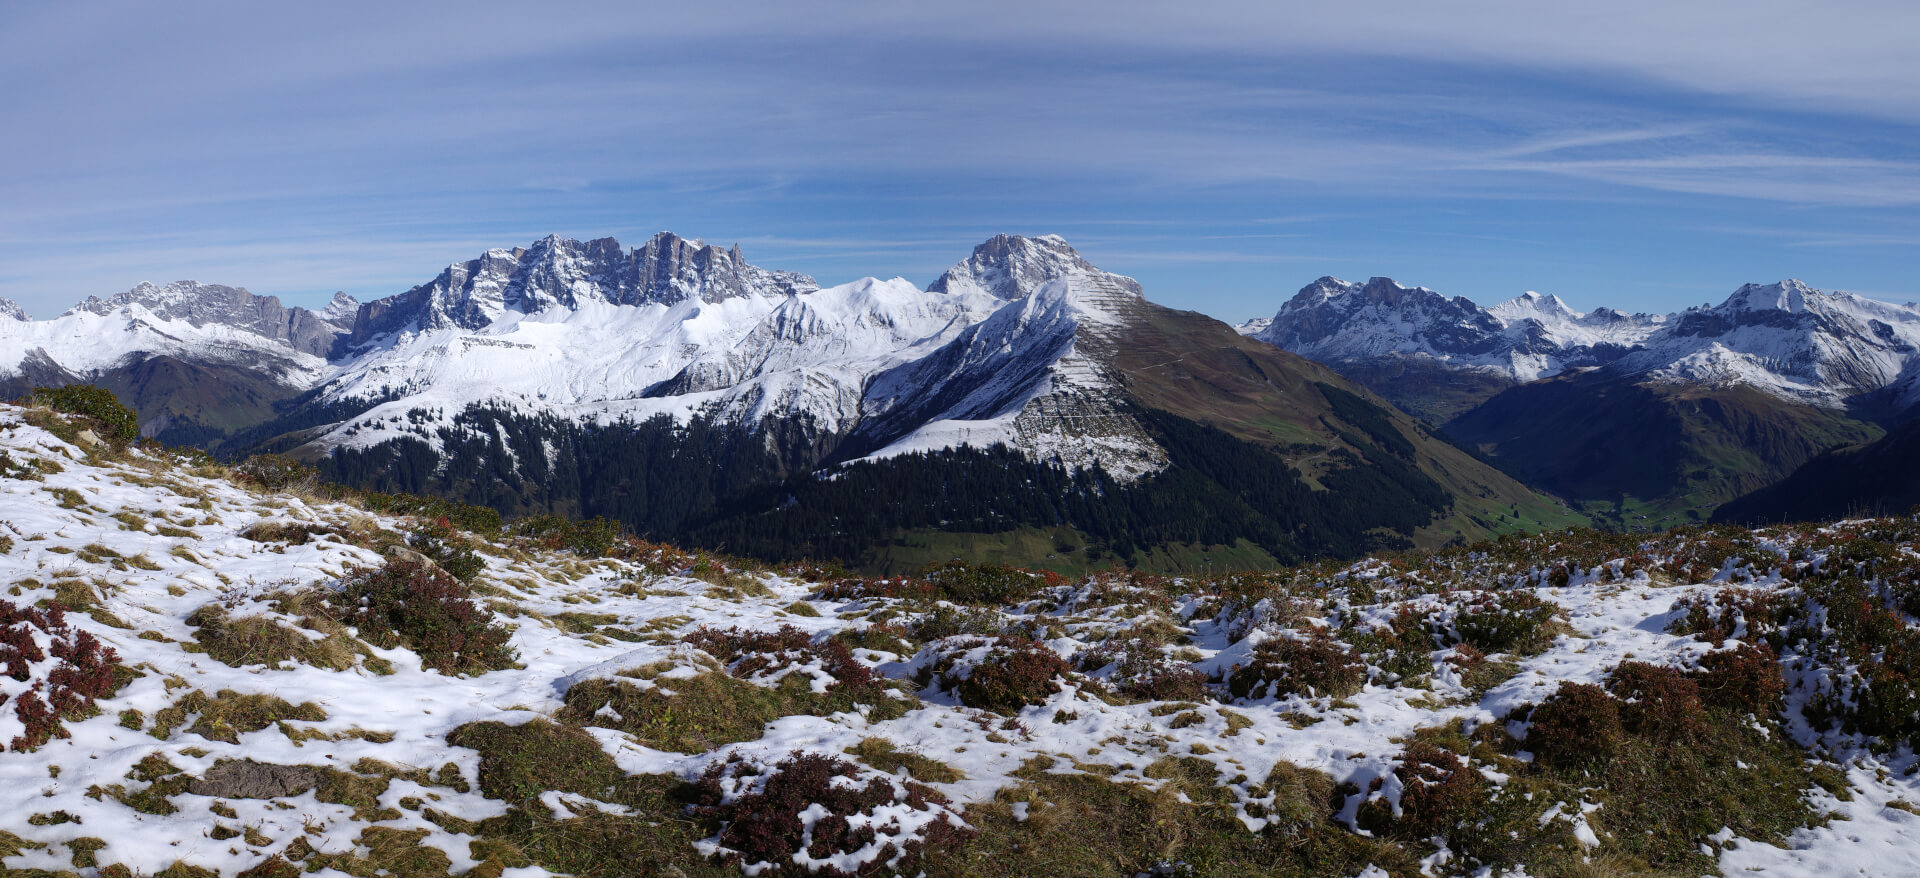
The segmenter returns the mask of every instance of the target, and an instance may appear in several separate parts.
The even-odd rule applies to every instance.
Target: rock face
[[[1902,411],[1920,400],[1920,308],[1883,303],[1842,292],[1822,292],[1796,280],[1742,286],[1719,305],[1697,307],[1669,315],[1625,314],[1605,307],[1581,314],[1555,297],[1530,292],[1487,310],[1460,296],[1449,299],[1425,288],[1407,288],[1382,277],[1360,284],[1322,277],[1288,301],[1269,322],[1242,325],[1248,335],[1339,367],[1358,378],[1385,371],[1383,361],[1414,358],[1448,369],[1486,372],[1524,383],[1594,366],[1643,380],[1704,387],[1749,386],[1789,401],[1831,407],[1868,407],[1878,414]]]
[[[25,310],[17,303],[10,299],[0,298],[0,317],[21,321],[27,321],[31,319]]]
[[[1324,276],[1303,288],[1269,320],[1242,326],[1246,334],[1310,358],[1337,364],[1406,357],[1429,359],[1453,368],[1489,371],[1522,381],[1551,376],[1571,368],[1603,364],[1619,357],[1655,329],[1661,319],[1600,309],[1589,315],[1573,311],[1556,297],[1530,293],[1489,310],[1459,295],[1449,298],[1424,287],[1407,287],[1379,276],[1361,284]]]
[[[163,287],[144,282],[127,291],[105,299],[90,297],[69,311],[108,316],[131,305],[139,305],[158,318],[171,321],[183,321],[197,328],[212,325],[228,327],[280,342],[301,353],[324,357],[332,350],[335,338],[347,327],[336,318],[297,307],[284,307],[276,297],[255,295],[242,288],[178,280]]]
[[[231,799],[270,799],[297,796],[313,788],[318,780],[318,772],[309,767],[262,763],[251,760],[221,759],[200,778],[191,779],[187,789],[194,795]]]
[[[552,235],[525,248],[491,250],[477,259],[451,265],[432,281],[399,295],[361,305],[343,353],[355,352],[382,336],[443,328],[483,329],[510,312],[533,314],[556,306],[575,310],[589,303],[674,306],[689,301],[713,303],[750,295],[790,296],[818,290],[818,283],[803,274],[762,269],[746,262],[737,246],[729,251],[662,232],[640,247],[625,251],[613,237],[581,242]]]
[[[1030,237],[1000,234],[976,246],[970,257],[942,274],[927,290],[938,293],[982,292],[1002,300],[1022,299],[1035,292],[1048,282],[1074,275],[1100,275],[1107,274],[1084,259],[1058,235]],[[1119,278],[1137,294],[1140,287],[1129,278]]]

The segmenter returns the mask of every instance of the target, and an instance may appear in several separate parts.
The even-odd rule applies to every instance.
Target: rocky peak
[[[355,318],[361,303],[354,297],[342,291],[337,291],[325,307],[317,313],[320,318],[345,328],[350,328],[352,322]]]
[[[163,320],[186,322],[195,327],[220,325],[280,341],[297,351],[325,357],[342,329],[316,313],[300,307],[286,308],[276,297],[255,295],[243,288],[184,280],[161,286],[146,282],[106,299],[90,297],[69,310],[66,314],[91,313],[105,316],[135,305]]]
[[[1804,313],[1809,310],[1809,301],[1823,295],[1797,279],[1788,279],[1772,284],[1746,284],[1737,289],[1722,305],[1720,309],[1730,311],[1783,311],[1789,313]]]
[[[10,299],[0,297],[0,316],[20,321],[29,321],[31,318],[19,304]]]
[[[490,250],[477,259],[449,266],[435,280],[398,295],[366,304],[356,320],[348,344],[350,349],[390,333],[452,327],[480,330],[510,310],[530,314],[555,307],[576,309],[589,302],[634,306],[652,304],[672,306],[689,300],[716,302],[743,296],[789,296],[814,292],[819,285],[808,275],[764,269],[746,262],[737,244],[730,251],[663,231],[629,252],[611,237],[582,242],[552,234],[524,248]]]
[[[999,234],[976,246],[971,256],[944,273],[927,288],[929,292],[944,293],[979,291],[1007,301],[1025,298],[1050,281],[1077,274],[1107,274],[1083,258],[1058,235],[1026,236]],[[1125,278],[1125,284],[1138,293],[1138,284]]]

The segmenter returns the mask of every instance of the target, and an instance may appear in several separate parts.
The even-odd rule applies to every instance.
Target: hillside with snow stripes
[[[1920,565],[1911,518],[1759,530],[1695,528],[1647,537],[1581,531],[1243,575],[1167,579],[1118,571],[1077,579],[962,563],[880,580],[814,567],[767,568],[677,550],[554,518],[512,523],[445,502],[335,493],[260,463],[234,470],[147,447],[113,447],[67,415],[0,408],[0,526],[8,588],[0,604],[0,867],[93,875],[1159,874],[1590,874],[1581,870],[1788,875],[1881,874],[1920,855],[1920,784],[1913,780]]]

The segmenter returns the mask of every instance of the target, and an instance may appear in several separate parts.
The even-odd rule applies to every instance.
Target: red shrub
[[[1344,644],[1317,632],[1310,637],[1300,639],[1284,636],[1271,638],[1257,645],[1248,663],[1234,669],[1226,680],[1229,691],[1237,698],[1281,697],[1295,694],[1342,697],[1358,692],[1365,682],[1365,667]]]
[[[1769,648],[1742,643],[1733,649],[1714,652],[1701,657],[1698,670],[1692,675],[1698,686],[1701,698],[1708,703],[1762,715],[1766,715],[1776,708],[1785,686],[1777,659]]]
[[[1403,820],[1423,832],[1435,833],[1450,827],[1462,820],[1474,817],[1481,779],[1454,753],[1424,741],[1416,741],[1406,749],[1395,772],[1402,785],[1400,804]]]
[[[424,667],[447,674],[475,674],[512,666],[514,654],[508,643],[512,632],[494,623],[493,612],[473,601],[471,587],[436,567],[415,562],[399,561],[349,577],[327,601],[345,615],[343,621],[356,626],[359,636],[382,649],[405,645],[418,653]]]
[[[1530,716],[1531,725],[1525,740],[1527,746],[1543,763],[1575,767],[1592,765],[1608,758],[1620,749],[1624,736],[1618,703],[1606,690],[1597,685],[1563,682],[1554,694],[1536,706]]]
[[[1736,638],[1751,641],[1761,641],[1779,632],[1793,611],[1795,597],[1766,589],[1723,588],[1709,596],[1695,595],[1676,602],[1675,609],[1685,611],[1685,616],[1674,623],[1669,629],[1675,633],[1690,633],[1703,642],[1717,643]]]
[[[1076,657],[1076,662],[1083,671],[1095,671],[1113,665],[1114,671],[1106,683],[1124,695],[1145,700],[1190,701],[1204,699],[1207,694],[1207,676],[1192,665],[1169,657],[1150,641],[1129,639],[1105,641]]]
[[[14,751],[33,750],[54,737],[67,737],[60,720],[77,721],[91,715],[95,700],[109,696],[116,687],[115,670],[121,662],[115,651],[102,645],[91,633],[68,626],[63,609],[57,603],[43,609],[0,600],[0,666],[9,678],[32,684],[13,700],[15,714],[24,727],[24,733],[13,738],[9,745]],[[43,650],[35,634],[36,630],[50,641]],[[8,700],[0,693],[0,706]]]
[[[1671,743],[1696,740],[1706,731],[1706,719],[1697,683],[1679,669],[1636,661],[1622,662],[1609,677],[1608,689],[1621,700],[1618,711],[1623,727],[1633,734],[1659,741]]]
[[[1052,650],[1039,642],[1012,636],[1000,636],[986,639],[964,638],[945,646],[949,655],[938,663],[936,669],[943,687],[953,691],[964,705],[1006,713],[1014,712],[1025,706],[1041,704],[1060,690],[1062,680],[1071,667]]]
[[[767,771],[737,755],[711,766],[696,784],[696,815],[720,821],[717,856],[762,874],[822,874],[832,876],[913,874],[924,850],[952,847],[973,835],[939,792],[916,782],[871,773],[852,763],[829,756],[796,751]],[[852,869],[841,868],[847,854],[864,853]]]
[[[824,671],[833,678],[829,691],[845,687],[864,690],[878,688],[878,680],[868,668],[853,657],[846,643],[830,639],[817,642],[806,632],[790,625],[771,632],[735,628],[723,630],[702,627],[687,635],[684,640],[728,664],[729,674],[744,679],[758,678],[769,681],[785,676],[788,670],[818,661]]]

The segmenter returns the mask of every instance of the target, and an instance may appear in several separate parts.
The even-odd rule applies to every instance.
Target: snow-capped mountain
[[[293,392],[307,389],[328,373],[326,355],[348,328],[337,308],[332,315],[282,305],[276,297],[255,295],[242,288],[179,281],[162,286],[145,283],[106,299],[92,297],[50,320],[30,320],[14,306],[9,320],[0,322],[0,374],[10,378],[63,373],[77,380],[110,381],[114,374],[157,358],[172,357],[198,365],[237,368]]]
[[[677,305],[686,301],[713,305],[737,298],[775,299],[819,289],[813,278],[789,272],[769,271],[746,263],[737,246],[730,251],[662,232],[637,249],[625,250],[612,237],[582,242],[550,236],[525,248],[491,250],[477,259],[448,266],[436,279],[399,295],[369,303],[360,309],[347,345],[350,352],[360,351],[384,336],[449,328],[484,330],[511,314],[537,314],[556,306],[574,310],[597,303],[616,306]]]
[[[1599,309],[1588,315],[1573,310],[1557,297],[1529,293],[1488,310],[1461,296],[1449,298],[1424,287],[1405,287],[1388,278],[1373,278],[1363,284],[1324,276],[1303,288],[1267,322],[1242,325],[1242,332],[1304,356],[1332,363],[1387,357],[1424,357],[1449,367],[1489,371],[1521,382],[1611,361],[1656,330],[1662,318]]]
[[[1246,543],[1277,557],[1352,551],[1399,541],[1481,536],[1523,519],[1563,521],[1566,510],[1441,442],[1324,367],[1236,334],[1223,323],[1149,303],[1137,281],[1098,269],[1056,236],[990,238],[928,287],[871,277],[824,288],[807,276],[753,266],[740,253],[661,232],[639,248],[554,237],[451,265],[420,287],[363,304],[341,294],[319,312],[288,308],[233,288],[179,283],[86,302],[52,321],[0,321],[0,355],[14,355],[16,381],[96,380],[128,399],[171,440],[213,445],[228,453],[280,450],[319,462],[335,478],[376,488],[448,494],[511,511],[614,515],[645,532],[729,545],[790,534],[764,551],[859,552],[848,533],[880,538],[900,528],[1076,527],[1122,554],[1163,541],[1196,548]],[[939,494],[914,501],[822,499],[816,486],[882,466]],[[734,527],[749,516],[801,515],[789,525]],[[238,385],[250,368],[272,371],[272,388]],[[832,524],[826,509],[858,510],[861,521]],[[1179,465],[1189,474],[1163,484],[1151,477]],[[947,491],[954,479],[997,487]]]
[[[1381,277],[1361,285],[1324,277],[1302,289],[1263,326],[1242,325],[1251,336],[1325,362],[1352,363],[1395,357],[1423,358],[1448,368],[1489,372],[1517,381],[1532,381],[1584,367],[1603,366],[1620,374],[1674,384],[1714,386],[1746,385],[1792,401],[1839,408],[1889,394],[1899,397],[1874,402],[1901,408],[1920,401],[1920,308],[1879,302],[1843,292],[1822,292],[1795,280],[1743,286],[1719,306],[1701,306],[1671,315],[1627,314],[1603,307],[1582,314],[1555,297],[1531,292],[1488,309],[1460,296],[1448,299],[1426,288],[1407,288]]]
[[[1917,403],[1910,377],[1920,365],[1920,309],[1875,301],[1848,293],[1818,291],[1795,279],[1766,285],[1745,284],[1719,306],[1694,308],[1672,316],[1663,332],[1647,337],[1641,349],[1621,359],[1618,369],[1676,383],[1752,386],[1782,398],[1831,407],[1860,402],[1875,402],[1895,413]]]
[[[1129,311],[1144,302],[1137,282],[1094,269],[1066,272],[1002,308],[929,355],[874,375],[863,402],[864,420],[853,444],[878,449],[876,457],[961,445],[1007,444],[1077,468],[1097,464],[1126,482],[1165,467],[1166,455],[1125,407],[1121,377],[1110,364]],[[1003,235],[981,248],[1005,246]],[[963,268],[980,261],[978,252]]]

